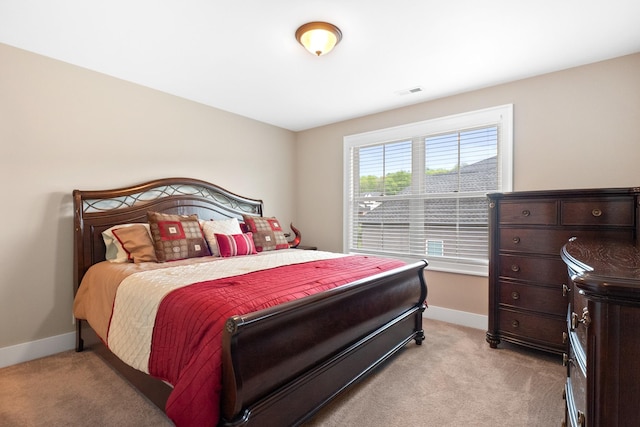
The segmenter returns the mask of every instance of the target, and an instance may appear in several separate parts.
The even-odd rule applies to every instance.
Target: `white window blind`
[[[476,274],[487,274],[488,256],[488,215],[486,193],[497,191],[511,190],[512,105],[489,109],[393,128],[345,137],[345,251],[353,253],[365,253],[414,259],[427,257],[431,269]]]

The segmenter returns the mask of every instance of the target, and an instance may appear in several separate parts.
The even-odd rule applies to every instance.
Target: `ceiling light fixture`
[[[311,22],[303,25],[297,29],[295,36],[299,43],[307,49],[311,53],[318,56],[324,55],[330,52],[341,40],[342,34],[339,28],[332,24],[325,22]]]

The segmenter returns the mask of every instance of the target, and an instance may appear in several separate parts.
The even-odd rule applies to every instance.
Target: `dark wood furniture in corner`
[[[567,265],[573,283],[567,319],[569,334],[568,353],[564,356],[567,372],[565,391],[566,408],[564,426],[598,427],[635,426],[640,422],[640,253],[637,242],[605,240],[592,241],[576,238],[564,246],[561,256]]]
[[[565,265],[560,258],[561,247],[572,237],[588,238],[599,237],[609,237],[630,241],[635,238],[638,225],[637,200],[640,188],[609,189],[536,191],[489,194],[490,240],[489,287],[489,322],[486,340],[495,349],[501,340],[557,354],[565,353],[567,344],[566,314],[569,284]]]

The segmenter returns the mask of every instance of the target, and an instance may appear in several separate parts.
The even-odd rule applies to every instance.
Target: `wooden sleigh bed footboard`
[[[310,417],[325,404],[347,387],[361,378],[398,351],[413,338],[420,345],[423,339],[422,318],[427,289],[422,275],[426,260],[365,279],[291,303],[243,316],[236,316],[228,320],[223,338],[223,399],[222,404],[223,426],[276,426],[297,425]]]
[[[229,317],[223,330],[221,416],[219,426],[284,426],[301,424],[342,391],[369,373],[411,341],[421,344],[424,338],[422,319],[427,292],[423,271],[428,262],[420,261],[303,298],[244,315]],[[207,182],[188,178],[166,178],[131,187],[102,191],[74,191],[74,292],[78,289],[88,268],[106,258],[101,232],[114,225],[146,221],[146,211],[180,214],[197,214],[202,219],[241,218],[245,215],[263,216],[262,201],[237,195]],[[127,365],[110,352],[95,336],[87,322],[77,319],[77,351],[89,344],[110,364],[162,410],[171,391],[170,386]]]

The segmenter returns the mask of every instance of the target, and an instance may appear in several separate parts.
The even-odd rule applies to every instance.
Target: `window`
[[[488,263],[488,213],[486,193],[511,190],[512,162],[512,104],[498,107],[345,137],[344,142],[345,209],[344,216],[345,252],[373,254],[411,259],[428,258],[430,269],[471,274],[486,275]]]

